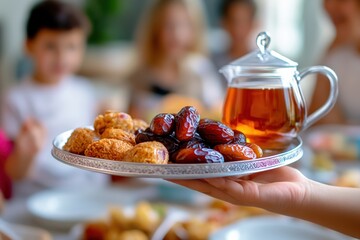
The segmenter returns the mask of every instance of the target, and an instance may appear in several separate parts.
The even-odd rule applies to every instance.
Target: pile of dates
[[[261,148],[255,144],[246,142],[246,137],[242,132],[232,129],[220,122],[209,119],[201,119],[197,110],[191,106],[186,106],[180,110],[177,114],[162,113],[155,116],[150,123],[150,127],[145,130],[139,130],[136,134],[136,143],[151,141],[157,141],[162,143],[167,149],[169,153],[171,162],[180,164],[189,163],[220,163],[232,161],[247,160],[261,157],[263,153]]]

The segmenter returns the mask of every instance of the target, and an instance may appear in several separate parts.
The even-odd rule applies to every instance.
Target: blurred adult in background
[[[139,29],[137,38],[138,48],[138,65],[129,78],[132,91],[130,103],[130,111],[133,116],[143,118],[149,120],[159,111],[170,112],[176,112],[185,105],[194,105],[200,108],[209,111],[216,107],[220,108],[222,100],[222,96],[221,87],[214,68],[210,61],[206,57],[206,45],[204,40],[205,26],[201,3],[197,0],[154,0],[142,20]]]
[[[331,112],[318,122],[321,124],[325,123],[330,124],[360,124],[360,109],[359,99],[360,79],[359,81],[360,72],[360,0],[324,0],[324,7],[330,18],[335,28],[336,34],[325,55],[322,60],[322,64],[328,66],[334,70],[338,76],[339,80],[339,94],[337,103]],[[319,76],[316,85],[310,110],[312,112],[321,106],[327,99],[330,87],[327,81],[323,76]]]
[[[96,101],[94,97],[94,89],[86,80],[74,75],[81,62],[87,34],[89,27],[88,21],[81,11],[68,4],[54,0],[40,2],[33,7],[27,22],[25,46],[28,54],[34,63],[34,70],[32,74],[18,85],[8,91],[2,104],[1,118],[1,127],[10,139],[20,144],[15,144],[14,151],[7,161],[9,175],[18,181],[13,192],[19,196],[25,196],[45,187],[53,187],[57,186],[66,187],[93,186],[97,184],[103,184],[106,180],[105,176],[70,167],[54,160],[51,155],[52,141],[57,134],[76,127],[90,125],[96,114]]]
[[[230,45],[225,51],[213,54],[212,59],[217,69],[219,69],[230,62],[247,54],[252,50],[251,44],[253,31],[256,26],[256,12],[257,8],[254,0],[222,0],[220,7],[221,24],[224,29],[227,33],[229,37],[230,41]],[[227,83],[224,77],[223,79],[222,77],[224,89],[227,87]]]

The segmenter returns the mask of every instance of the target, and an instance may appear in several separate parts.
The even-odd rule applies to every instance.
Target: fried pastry
[[[85,156],[113,160],[118,160],[118,161],[122,160],[126,151],[130,150],[133,146],[129,143],[128,142],[115,139],[102,139],[89,145],[85,151]]]
[[[135,145],[136,144],[135,139],[135,135],[132,133],[125,131],[121,129],[113,128],[106,128],[104,132],[101,135],[101,139],[116,139],[128,142],[133,145]]]
[[[78,128],[74,130],[64,146],[63,149],[72,153],[79,154],[83,155],[87,147],[91,144],[97,140],[97,136],[95,132],[93,130],[86,128]]]
[[[112,112],[108,111],[108,112],[102,115],[102,114],[97,116],[94,122],[94,128],[97,133],[101,135],[105,130],[107,128],[112,128],[121,129],[129,132],[133,131],[133,120],[130,115],[120,112]]]
[[[147,235],[143,232],[139,230],[134,229],[132,230],[128,230],[123,232],[119,234],[118,238],[115,239],[128,240],[147,240],[149,239]]]
[[[136,145],[131,149],[124,154],[124,160],[126,161],[142,163],[163,164],[167,164],[169,159],[169,154],[166,148],[162,143],[154,141],[150,141],[152,142],[146,142],[140,143]]]

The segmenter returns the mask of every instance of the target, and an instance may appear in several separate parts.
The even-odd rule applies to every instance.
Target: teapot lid
[[[262,32],[257,35],[256,42],[259,50],[250,53],[240,58],[235,60],[225,67],[243,67],[247,69],[250,68],[257,68],[261,67],[262,68],[266,67],[275,68],[282,68],[297,67],[298,65],[297,63],[285,57],[274,51],[268,49],[271,38],[266,32]]]

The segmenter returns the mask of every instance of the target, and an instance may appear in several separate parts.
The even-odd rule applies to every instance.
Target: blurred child
[[[255,18],[257,9],[254,0],[222,0],[220,7],[221,23],[224,29],[228,34],[230,39],[230,43],[229,48],[222,52],[217,53],[213,54],[212,59],[216,67],[219,69],[230,62],[247,54],[252,50],[251,44],[253,31],[256,26],[256,22]],[[225,77],[223,83],[226,89],[227,83],[225,81]]]
[[[360,124],[360,106],[357,99],[359,98],[358,90],[360,87],[360,82],[358,78],[360,74],[360,27],[360,0],[324,0],[324,7],[328,14],[335,28],[336,35],[328,50],[323,58],[322,64],[330,67],[337,73],[339,80],[339,94],[337,103],[329,114],[319,121],[319,124],[325,123],[332,124]],[[327,99],[330,88],[327,80],[323,76],[319,76],[315,89],[310,110],[311,112],[319,108]]]
[[[145,17],[139,30],[138,40],[139,64],[129,79],[132,89],[132,94],[130,110],[133,115],[149,119],[158,111],[162,111],[169,106],[178,106],[172,109],[179,110],[185,104],[193,104],[197,102],[209,109],[221,104],[222,100],[222,94],[215,70],[206,57],[204,37],[205,25],[200,2],[196,0],[154,0]],[[174,94],[182,97],[170,97],[174,95]]]
[[[20,138],[22,147],[16,148],[13,158],[22,163],[16,169],[12,168],[12,174],[18,179],[26,178],[35,186],[92,186],[96,183],[102,183],[106,180],[103,175],[92,173],[71,167],[58,162],[51,157],[52,140],[58,133],[80,126],[91,125],[96,113],[96,101],[94,97],[94,90],[86,80],[73,75],[78,68],[81,62],[89,25],[85,16],[78,10],[72,6],[59,1],[51,0],[41,2],[34,6],[30,13],[26,28],[26,39],[25,46],[28,54],[34,63],[34,70],[32,75],[17,86],[8,91],[5,98],[1,116],[1,125],[9,137],[14,140],[24,131],[28,137]],[[27,186],[26,191],[31,192]]]

